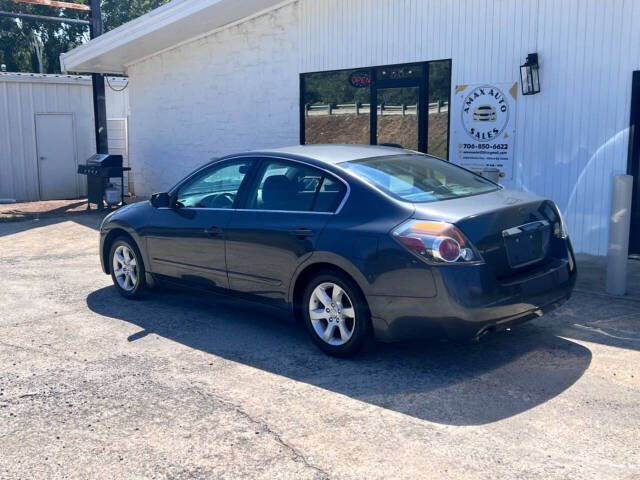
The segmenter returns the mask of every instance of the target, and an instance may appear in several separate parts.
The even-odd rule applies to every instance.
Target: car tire
[[[357,355],[371,331],[370,314],[365,298],[353,280],[341,272],[335,271],[327,271],[318,274],[310,280],[304,291],[301,308],[303,315],[304,322],[313,342],[324,352],[329,355],[339,357],[348,357]]]
[[[129,237],[119,236],[112,242],[109,253],[109,263],[112,280],[119,293],[126,298],[131,299],[139,299],[146,288],[145,273],[145,269],[141,254],[136,244]]]

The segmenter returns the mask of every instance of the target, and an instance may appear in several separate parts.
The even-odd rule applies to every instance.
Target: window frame
[[[265,154],[241,154],[217,159],[204,165],[192,172],[172,187],[168,193],[170,197],[170,207],[162,207],[171,209],[175,207],[176,195],[180,188],[201,173],[223,165],[247,159],[253,161],[239,188],[232,208],[189,207],[189,210],[213,210],[290,213],[300,214],[305,213],[318,215],[336,215],[340,213],[351,193],[350,183],[337,174],[318,165],[295,158],[284,156],[277,156]],[[258,173],[262,170],[262,166],[264,161],[273,161],[297,163],[319,171],[344,185],[346,189],[340,202],[333,212],[281,210],[246,209],[249,193],[252,189]]]
[[[350,193],[350,187],[348,182],[335,174],[319,166],[296,159],[284,157],[270,156],[261,156],[259,162],[255,165],[251,181],[247,184],[245,193],[242,199],[242,205],[237,208],[237,210],[254,212],[277,213],[336,215],[341,211]],[[298,164],[310,169],[320,172],[322,180],[319,186],[321,187],[326,177],[329,177],[339,183],[342,183],[346,188],[338,205],[333,211],[293,210],[285,210],[263,209],[245,208],[248,203],[250,197],[258,188],[262,179],[261,175],[265,172],[264,164],[269,162],[289,164]]]

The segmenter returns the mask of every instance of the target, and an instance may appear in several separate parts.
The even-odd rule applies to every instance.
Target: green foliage
[[[168,2],[170,0],[102,0],[101,6],[103,17],[103,23],[105,32],[113,29],[158,7]]]
[[[8,71],[46,73],[60,73],[59,55],[89,40],[88,26],[29,21],[18,21],[6,18],[0,18],[0,63],[6,64]],[[167,2],[169,0],[103,0],[101,5],[105,32],[110,30]],[[88,12],[72,9],[63,9],[15,2],[10,0],[0,0],[0,10],[49,16],[58,16],[68,18],[89,19]],[[88,3],[88,0],[83,1],[74,0],[78,3]]]
[[[365,103],[369,102],[370,88],[357,88],[352,86],[349,81],[352,70],[345,71],[327,72],[308,74],[304,76],[305,95],[304,99],[304,103],[312,104],[326,104],[331,103],[335,104],[360,102]]]

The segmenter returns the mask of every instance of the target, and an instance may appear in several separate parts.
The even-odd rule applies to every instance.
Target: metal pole
[[[87,21],[79,19],[72,19],[60,17],[55,17],[38,15],[21,13],[12,12],[0,11],[0,18],[17,18],[23,20],[54,23],[64,23],[71,24],[88,25],[91,23]]]
[[[92,73],[92,80],[93,99],[94,113],[94,123],[96,143],[96,152],[105,154],[108,153],[108,142],[106,112],[104,76],[98,73]],[[98,37],[103,33],[103,26],[100,5],[100,0],[90,0],[91,12],[91,16],[90,35],[91,39]]]
[[[613,179],[610,226],[606,278],[606,291],[612,295],[624,295],[626,291],[626,285],[629,239],[633,182],[633,177],[629,175],[616,175]]]

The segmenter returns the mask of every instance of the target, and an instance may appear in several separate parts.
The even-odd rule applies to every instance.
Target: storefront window
[[[440,158],[448,159],[449,115],[449,108],[451,85],[451,63],[449,60],[429,62],[428,93],[429,91],[429,109],[428,124],[427,153],[431,154]]]
[[[350,70],[307,74],[303,76],[303,98],[305,143],[310,144],[338,143],[353,144],[370,144],[370,92],[371,76],[369,68],[364,70]]]
[[[451,85],[451,60],[444,60],[409,64],[368,67],[360,69],[301,74],[301,143],[394,144],[410,149],[432,154],[444,159],[448,159],[449,113],[449,104]]]

